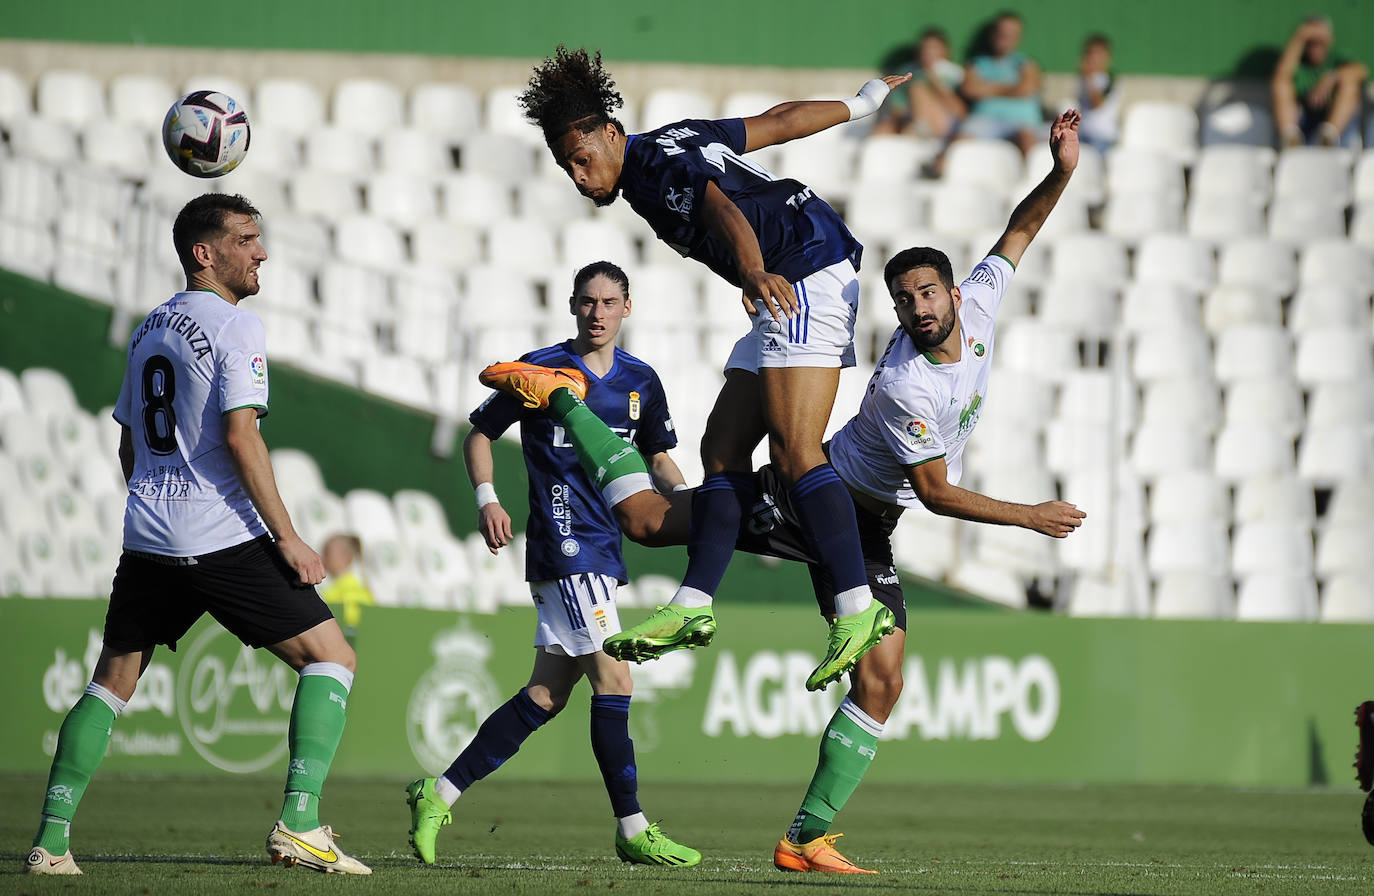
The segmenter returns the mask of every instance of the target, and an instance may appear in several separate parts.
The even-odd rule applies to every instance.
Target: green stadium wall
[[[1349,761],[1357,739],[1351,710],[1368,694],[1368,627],[1343,625],[1074,619],[1053,616],[923,611],[912,613],[904,691],[869,776],[871,786],[887,781],[1181,783],[1285,787],[1354,787]],[[801,685],[818,658],[823,628],[813,614],[797,607],[733,607],[712,646],[635,667],[636,691],[631,723],[643,781],[794,782],[800,791],[814,767],[817,739],[842,695],[839,686],[815,695]],[[371,610],[360,625],[358,678],[348,704],[349,723],[334,767],[337,774],[409,778],[443,770],[489,712],[527,682],[534,608],[508,608],[493,617],[404,609]],[[264,652],[248,650],[212,622],[201,621],[172,652],[159,651],[128,711],[118,723],[103,773],[278,773],[285,767],[285,733],[295,681],[289,669]],[[65,712],[81,693],[98,650],[104,602],[0,599],[0,628],[7,633],[0,668],[10,698],[0,736],[0,773],[45,771]],[[595,780],[599,774],[586,743],[586,688],[581,686],[569,706],[501,770],[502,777]]]
[[[1374,64],[1374,15],[1367,0],[1215,0],[1205,3],[1176,0],[1130,3],[1041,0],[1035,4],[977,0],[960,3],[797,0],[744,3],[720,0],[668,4],[607,0],[574,6],[545,0],[506,4],[453,3],[430,0],[386,4],[333,0],[293,0],[287,3],[249,0],[208,18],[190,15],[185,5],[146,0],[113,4],[94,0],[17,4],[0,19],[0,39],[77,41],[116,44],[403,53],[450,56],[531,58],[542,56],[558,43],[602,48],[609,60],[812,68],[873,68],[896,46],[930,23],[944,26],[958,49],[965,45],[981,23],[1003,8],[1019,9],[1028,23],[1023,47],[1050,71],[1074,71],[1083,37],[1098,30],[1114,37],[1116,70],[1123,73],[1218,77],[1266,75],[1288,34],[1302,17],[1317,9],[1333,18],[1338,49]]]

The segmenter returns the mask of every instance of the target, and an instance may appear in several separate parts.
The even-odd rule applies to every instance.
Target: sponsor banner
[[[1346,785],[1356,737],[1351,711],[1374,692],[1364,671],[1366,628],[1336,625],[1066,619],[1039,614],[912,613],[904,672],[905,689],[889,721],[869,779],[1034,782],[1184,782],[1266,786]],[[805,781],[813,770],[818,739],[843,694],[839,686],[813,694],[802,685],[823,649],[824,626],[810,608],[731,605],[718,603],[719,633],[713,646],[636,666],[631,720],[642,780]],[[444,770],[489,713],[528,681],[535,616],[532,606],[485,616],[390,608],[369,610],[358,629],[359,670],[335,773],[406,776]],[[205,618],[181,642],[177,652],[158,649],[128,710],[116,723],[105,771],[267,773],[286,771],[286,732],[297,676],[267,652],[250,650]],[[0,663],[13,700],[0,734],[0,771],[45,771],[65,712],[80,697],[99,651],[104,601],[0,600],[0,629],[7,633]],[[500,774],[516,778],[598,778],[587,740],[588,687],[583,685],[563,713],[530,739]],[[645,611],[626,608],[632,622]]]

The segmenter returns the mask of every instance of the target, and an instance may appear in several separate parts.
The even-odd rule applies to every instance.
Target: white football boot
[[[369,867],[339,850],[334,842],[335,833],[326,825],[304,832],[289,831],[279,819],[266,840],[266,848],[273,864],[282,863],[287,867],[299,865],[325,873],[338,873],[369,875],[373,872]]]
[[[23,870],[24,874],[68,875],[79,875],[84,874],[76,863],[70,850],[60,856],[55,857],[45,849],[41,847],[33,847],[28,854]]]

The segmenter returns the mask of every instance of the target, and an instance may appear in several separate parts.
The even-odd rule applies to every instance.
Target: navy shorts
[[[752,511],[742,524],[736,548],[752,553],[807,563],[820,613],[828,618],[835,615],[835,589],[829,573],[818,563],[808,544],[805,531],[787,488],[771,465],[765,465],[754,474],[758,494]],[[856,505],[855,510],[868,583],[874,598],[893,612],[898,629],[907,630],[907,617],[904,596],[894,564],[891,536],[899,520],[878,516]]]
[[[105,624],[104,643],[113,649],[134,652],[162,643],[175,651],[177,642],[205,612],[246,645],[256,648],[288,640],[334,617],[312,585],[303,585],[270,536],[265,535],[229,548],[191,558],[164,557],[131,550],[123,551],[116,572]]]

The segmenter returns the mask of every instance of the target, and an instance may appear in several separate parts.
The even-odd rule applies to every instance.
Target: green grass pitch
[[[214,777],[162,779],[97,776],[73,827],[75,854],[85,871],[84,878],[27,878],[18,873],[36,820],[44,779],[31,776],[0,776],[0,891],[15,893],[183,894],[277,893],[536,894],[620,891],[636,894],[732,894],[748,892],[978,894],[1364,894],[1374,892],[1374,852],[1358,830],[1362,794],[1352,791],[1256,791],[1167,787],[1053,787],[917,784],[862,788],[839,819],[842,851],[877,876],[786,875],[771,868],[771,848],[789,820],[805,782],[783,786],[642,783],[645,811],[676,838],[701,849],[706,857],[697,869],[661,869],[625,866],[613,856],[613,825],[602,789],[597,783],[534,783],[494,778],[478,785],[455,806],[455,819],[439,840],[439,864],[426,868],[409,855],[403,781],[333,780],[326,791],[324,820],[339,830],[341,847],[373,865],[371,878],[336,878],[268,865],[262,844],[279,807],[279,779]]]

